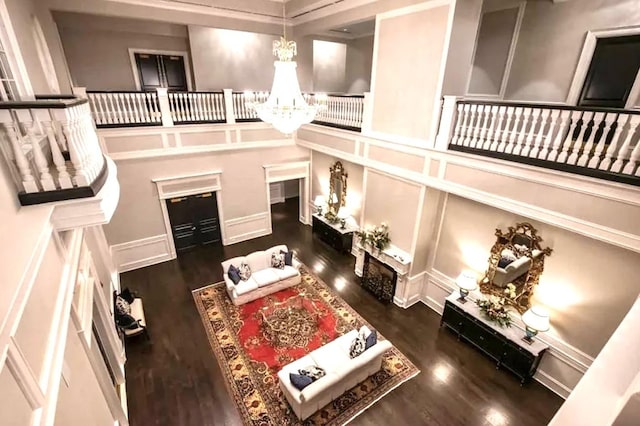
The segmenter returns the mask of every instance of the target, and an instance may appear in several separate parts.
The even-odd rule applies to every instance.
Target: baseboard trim
[[[168,261],[172,259],[168,237],[165,233],[151,237],[131,241],[110,246],[110,251],[118,272],[121,273]]]

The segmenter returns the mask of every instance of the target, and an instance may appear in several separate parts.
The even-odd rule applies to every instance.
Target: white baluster
[[[23,125],[27,133],[27,139],[32,149],[33,159],[39,175],[40,182],[44,191],[51,191],[56,189],[52,176],[50,173],[48,163],[42,151],[41,142],[41,137],[35,134],[39,124],[34,120],[34,116],[29,109],[26,109],[15,110],[17,118]]]
[[[578,160],[578,166],[586,166],[591,156],[591,152],[593,148],[596,135],[598,132],[604,119],[605,113],[601,112],[596,112],[593,116],[593,125],[588,139],[583,149],[582,154]],[[601,140],[606,139],[606,132],[608,129],[605,124],[602,135],[600,136]]]
[[[130,104],[131,110],[131,116],[132,122],[139,123],[143,122],[144,120],[141,116],[141,110],[140,105],[136,96],[136,93],[129,93],[128,96]]]
[[[61,189],[66,189],[72,187],[71,177],[67,170],[66,163],[60,148],[60,144],[57,139],[52,118],[49,110],[43,109],[34,110],[37,120],[42,123],[48,140],[53,162],[58,172],[58,182]]]
[[[497,132],[496,138],[500,141],[497,148],[497,152],[504,152],[507,150],[511,150],[517,136],[517,129],[522,111],[521,107],[515,107],[507,106],[504,115],[506,115],[506,122],[504,126],[504,130],[502,130],[502,119]]]
[[[96,103],[94,94],[88,94],[88,98],[91,103],[93,116],[94,116],[94,120],[96,121],[96,124],[101,124],[101,119],[99,111]]]
[[[134,123],[135,121],[133,114],[133,109],[134,109],[131,104],[131,94],[129,93],[124,93],[123,95],[122,93],[123,99],[123,105],[125,112],[125,122],[128,123]]]
[[[623,164],[626,159],[629,151],[631,142],[636,132],[640,130],[639,128],[640,122],[640,115],[631,115],[629,122],[629,127],[627,135],[624,142],[621,147],[618,153],[616,161],[612,164],[611,171],[616,172],[621,172]]]
[[[621,173],[631,175],[635,172],[633,171],[636,170],[635,173],[636,176],[640,176],[640,168],[637,169],[637,165],[640,154],[640,141],[638,141],[635,146],[633,150],[629,160]]]
[[[611,166],[613,154],[617,151],[620,140],[620,136],[622,132],[629,120],[630,114],[619,114],[616,119],[616,128],[614,134],[611,139],[604,158],[600,163],[598,167],[601,170],[608,170]]]
[[[469,124],[468,124],[463,144],[465,147],[469,147],[472,137],[474,128],[474,124],[477,118],[477,110],[478,104],[470,104],[470,113]]]
[[[522,115],[522,122],[518,133],[518,137],[515,144],[512,148],[512,150],[507,149],[507,153],[515,155],[520,155],[521,150],[525,141],[527,134],[528,127],[530,120],[532,112],[532,108],[524,108]]]
[[[500,138],[503,121],[506,113],[506,107],[502,106],[497,110],[498,120],[495,129],[495,133],[492,144],[491,143],[490,151],[498,151],[499,143],[502,143]]]
[[[546,136],[544,137],[542,149],[536,155],[533,151],[531,154],[532,158],[535,154],[537,158],[542,159],[546,159],[549,152],[549,148],[553,139],[554,132],[556,129],[556,123],[557,123],[562,111],[560,110],[550,110],[549,114],[550,120],[549,127]],[[541,144],[536,143],[536,148]]]
[[[21,137],[17,123],[14,122],[10,110],[0,110],[0,119],[6,130],[11,146],[15,163],[19,172],[23,189],[27,193],[39,192],[39,188],[33,175],[28,161],[22,148]]]
[[[146,93],[140,93],[138,92],[134,94],[135,101],[136,99],[137,109],[139,110],[142,122],[147,123],[149,122],[149,119],[145,105],[146,101]]]
[[[72,108],[55,110],[54,113],[63,130],[67,143],[70,159],[74,169],[73,183],[77,186],[88,186],[90,182],[87,173],[84,154],[82,148],[82,142],[76,128],[75,117]]]
[[[484,108],[484,122],[482,125],[482,130],[480,133],[480,142],[481,142],[478,146],[479,149],[488,149],[491,144],[489,137],[492,129],[495,124],[497,107],[496,106],[486,105]]]
[[[582,124],[579,136],[578,137],[573,145],[572,151],[570,155],[567,160],[567,164],[575,165],[576,163],[584,141],[584,136],[593,118],[595,113],[585,112],[582,117]]]
[[[462,126],[460,130],[460,137],[458,141],[457,145],[462,146],[464,145],[464,141],[467,133],[467,129],[470,122],[471,111],[471,105],[469,104],[463,104],[464,106],[464,120],[462,124]]]
[[[538,131],[533,145],[529,145],[526,150],[526,152],[521,153],[532,158],[537,158],[540,149],[543,142],[544,132],[551,110],[547,109],[541,109],[540,112],[540,118]]]
[[[539,108],[534,108],[531,112],[531,123],[526,131],[528,136],[525,138],[524,145],[520,148],[520,152],[516,153],[524,157],[529,157],[529,152],[533,143],[533,139],[536,134],[536,129],[538,125],[544,128],[544,122],[540,123],[540,113],[543,111]]]
[[[491,148],[493,139],[495,135],[495,130],[498,119],[498,113],[499,107],[495,105],[490,107],[490,112],[491,118],[490,126],[487,132],[485,137],[485,141],[482,147],[485,150],[490,150]]]
[[[114,105],[113,102],[113,97],[111,93],[104,93],[100,95],[102,95],[105,103],[106,108],[109,112],[109,124],[113,124],[118,123]]]
[[[562,145],[562,150],[558,156],[556,162],[565,163],[569,154],[570,147],[573,143],[573,135],[582,115],[582,111],[571,111],[571,123],[569,127],[569,131],[567,132],[566,136]]]
[[[485,105],[478,105],[476,121],[473,132],[472,138],[470,143],[470,147],[475,148],[478,143],[480,132],[482,127],[483,119],[484,117],[484,123],[486,123],[486,116],[484,116]]]
[[[557,159],[560,151],[562,147],[562,143],[565,137],[565,133],[569,127],[570,119],[572,113],[568,110],[562,110],[559,116],[558,121],[558,129],[555,138],[553,142],[552,148],[546,160],[555,162]]]

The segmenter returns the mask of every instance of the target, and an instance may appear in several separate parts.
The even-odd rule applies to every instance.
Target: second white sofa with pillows
[[[279,385],[293,410],[300,420],[305,420],[318,410],[337,398],[381,369],[383,354],[393,347],[389,340],[379,340],[362,352],[352,358],[354,341],[359,334],[357,329],[352,331],[328,343],[305,356],[283,367],[278,373]],[[311,367],[320,367],[326,374],[299,390],[292,382],[291,375]]]
[[[292,252],[290,256],[291,264],[279,264],[277,268],[272,266],[272,255],[279,255],[283,252],[290,253],[286,245],[277,245],[266,250],[254,252],[248,255],[229,259],[221,263],[227,292],[235,305],[240,305],[301,283],[301,275],[299,271],[300,264],[293,256]],[[239,269],[243,264],[249,267],[250,273],[247,280],[241,279],[235,284],[229,275],[229,270],[232,265]],[[275,265],[280,262],[274,261]]]

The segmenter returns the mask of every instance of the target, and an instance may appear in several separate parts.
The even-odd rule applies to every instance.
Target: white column
[[[361,133],[370,133],[372,130],[372,118],[373,106],[371,94],[370,92],[364,92],[363,106],[362,119],[361,129]]]
[[[162,125],[166,127],[170,127],[174,125],[173,120],[171,116],[171,109],[169,104],[168,93],[167,88],[157,88],[158,103],[159,105],[162,123]]]
[[[223,89],[224,95],[224,103],[226,115],[226,121],[231,124],[235,122],[235,117],[233,105],[233,89]]]
[[[87,94],[87,90],[86,87],[72,87],[72,93],[77,97],[82,99],[86,99],[88,98]]]

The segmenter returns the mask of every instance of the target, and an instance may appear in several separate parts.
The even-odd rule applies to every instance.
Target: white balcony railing
[[[216,92],[169,92],[165,89],[159,89],[155,92],[86,92],[97,127],[160,126],[169,126],[177,124],[227,123],[259,121],[256,111],[248,106],[246,92],[235,92],[230,89]],[[317,114],[314,123],[356,131],[361,131],[365,106],[364,95],[322,95],[322,100],[326,107]],[[251,101],[264,102],[269,97],[269,92],[251,92]],[[319,95],[304,94],[305,100],[311,104],[316,104]]]
[[[5,142],[1,145],[4,158],[8,163],[17,187],[20,202],[25,205],[71,198],[93,196],[104,182],[106,170],[105,162],[92,119],[89,105],[86,99],[67,98],[19,102],[0,102],[0,122],[4,131]]]
[[[437,143],[442,147],[448,144],[448,149],[488,156],[633,184],[638,184],[640,153],[640,111],[596,108],[546,104],[459,100],[454,97],[445,97]]]

